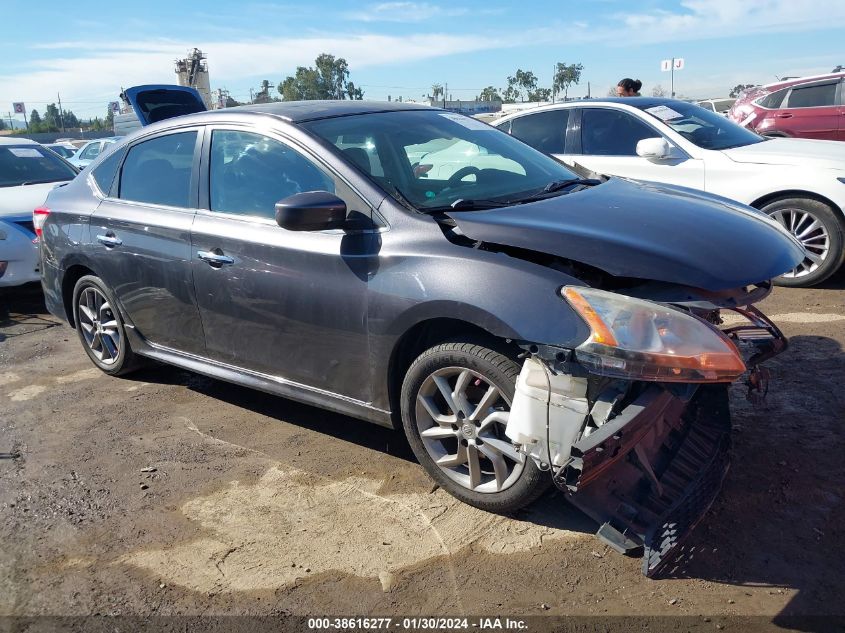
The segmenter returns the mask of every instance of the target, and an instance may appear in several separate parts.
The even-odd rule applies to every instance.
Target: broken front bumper
[[[597,536],[621,554],[644,549],[643,573],[652,578],[673,565],[678,546],[714,502],[729,467],[730,419],[727,383],[687,384],[640,383],[636,397],[629,397],[612,384],[605,395],[594,396],[588,401],[575,380],[549,358],[545,361],[548,387],[544,408],[531,410],[524,404],[533,398],[533,407],[537,407],[537,395],[529,392],[543,386],[527,362],[519,381],[511,416],[525,412],[522,419],[535,419],[545,410],[547,426],[538,434],[538,429],[515,418],[512,435],[510,421],[507,434],[551,469],[556,485],[565,492],[571,501],[600,524]],[[733,321],[722,329],[737,345],[748,368],[749,400],[760,401],[768,388],[768,373],[758,364],[786,349],[787,341],[775,325],[754,307],[733,308],[744,323]],[[539,451],[524,443],[527,438],[539,436]]]
[[[571,502],[601,524],[597,536],[619,553],[632,553],[642,547],[644,551],[643,572],[650,577],[658,574],[671,560],[670,554],[706,512],[716,497],[729,466],[730,422],[726,385],[700,386],[690,401],[655,386],[646,391],[620,415],[574,445],[572,462],[556,476],[556,484],[566,491]]]

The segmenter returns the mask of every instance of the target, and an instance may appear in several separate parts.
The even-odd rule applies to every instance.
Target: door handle
[[[234,258],[221,254],[216,253],[212,251],[198,251],[196,256],[200,259],[212,265],[220,266],[225,265],[230,265],[234,264]]]
[[[794,114],[790,113],[780,113],[775,115],[776,118],[792,118]]]
[[[122,240],[117,237],[113,234],[107,234],[103,235],[97,235],[96,237],[97,241],[109,248],[111,248],[122,245]]]

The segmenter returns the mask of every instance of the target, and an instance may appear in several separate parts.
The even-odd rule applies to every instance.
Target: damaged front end
[[[729,466],[730,427],[728,384],[746,375],[750,399],[759,401],[768,387],[767,375],[758,363],[786,349],[786,340],[776,326],[750,304],[768,294],[770,286],[761,284],[748,292],[717,295],[693,289],[669,288],[671,304],[592,289],[567,287],[560,292],[590,326],[593,335],[573,351],[552,346],[524,344],[528,354],[519,377],[506,432],[520,451],[550,472],[555,483],[573,503],[601,525],[596,535],[619,553],[644,552],[643,573],[652,578],[674,562],[673,552],[714,501]],[[741,321],[720,328],[725,310],[733,312]]]

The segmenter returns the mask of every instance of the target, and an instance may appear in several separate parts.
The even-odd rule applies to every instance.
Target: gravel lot
[[[787,626],[789,615],[845,614],[841,592],[845,569],[843,494],[845,490],[845,277],[841,274],[822,289],[779,289],[761,306],[790,337],[790,350],[770,363],[774,382],[765,407],[752,407],[739,387],[733,392],[734,426],[733,464],[720,498],[689,539],[696,555],[676,578],[651,581],[640,575],[641,561],[612,553],[590,534],[596,526],[552,492],[516,518],[489,515],[459,503],[431,484],[398,433],[165,366],[155,366],[126,378],[108,378],[91,366],[73,331],[46,313],[37,287],[0,294],[0,615],[49,615],[299,614],[688,615],[714,624],[730,615],[765,616],[766,627]]]

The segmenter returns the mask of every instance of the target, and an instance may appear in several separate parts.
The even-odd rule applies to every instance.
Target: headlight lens
[[[745,371],[745,365],[735,345],[720,331],[694,316],[655,303],[590,288],[567,286],[560,293],[584,319],[592,330],[591,336],[575,350],[578,360],[590,371],[602,375],[639,380],[667,382],[731,382]]]

